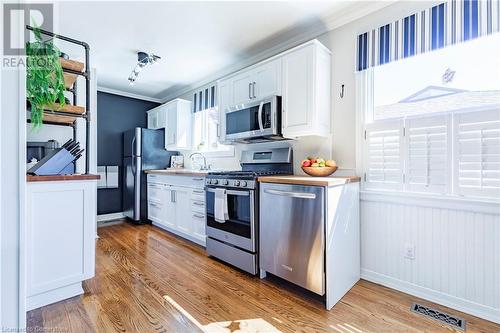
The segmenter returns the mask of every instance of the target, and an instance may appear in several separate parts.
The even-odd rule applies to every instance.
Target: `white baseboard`
[[[201,246],[206,247],[206,240],[201,240],[194,237],[181,231],[173,229],[167,226],[153,222],[152,223],[153,225],[159,228],[167,231],[171,233],[186,239]]]
[[[125,218],[125,216],[123,212],[117,212],[119,213],[114,213],[97,215],[97,222],[103,222],[115,220]]]
[[[411,295],[463,312],[484,319],[500,324],[500,310],[453,296],[431,289],[417,285],[372,271],[364,269],[361,269],[361,278]]]

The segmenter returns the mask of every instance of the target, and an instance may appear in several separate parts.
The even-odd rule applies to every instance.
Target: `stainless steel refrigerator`
[[[147,176],[144,171],[154,169],[164,169],[170,166],[171,157],[179,154],[178,152],[165,150],[163,129],[155,130],[136,127],[135,129],[124,132],[123,137],[124,142],[123,167],[123,211],[126,216],[135,223],[143,223],[147,222]]]

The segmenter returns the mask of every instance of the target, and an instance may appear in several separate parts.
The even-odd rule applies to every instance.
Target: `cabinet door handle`
[[[204,215],[194,214],[193,213],[193,217],[200,218],[205,218],[205,216]]]
[[[256,98],[255,92],[255,88],[256,82],[253,82],[252,84],[252,88],[253,94],[252,92],[253,98]]]
[[[248,93],[249,99],[252,99],[252,83],[249,83],[248,86]]]

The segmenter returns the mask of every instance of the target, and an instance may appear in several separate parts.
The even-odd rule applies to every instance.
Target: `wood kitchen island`
[[[28,175],[26,179],[27,183],[26,250],[26,299],[27,311],[84,293],[81,282],[94,276],[95,272],[96,205],[97,181],[100,177],[92,174],[77,174],[71,175],[37,176]]]

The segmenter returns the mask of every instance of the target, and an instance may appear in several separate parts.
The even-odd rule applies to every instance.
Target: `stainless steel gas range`
[[[241,162],[242,171],[214,172],[207,174],[206,181],[207,251],[209,255],[217,258],[254,275],[258,273],[258,236],[259,228],[258,220],[259,216],[258,177],[268,175],[293,173],[292,154],[291,148],[275,148],[271,149],[242,151]]]

